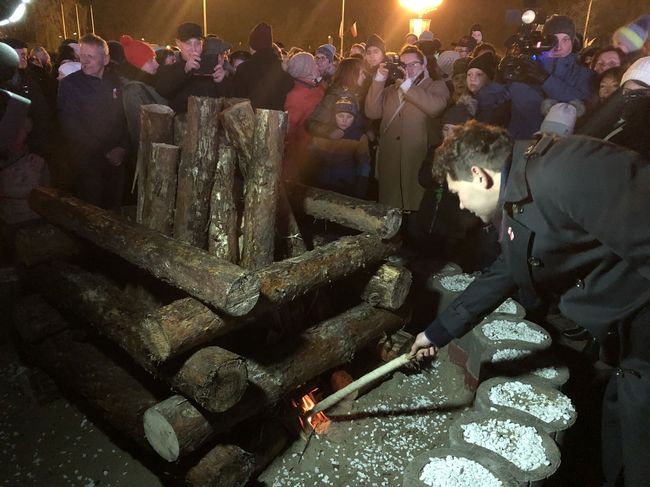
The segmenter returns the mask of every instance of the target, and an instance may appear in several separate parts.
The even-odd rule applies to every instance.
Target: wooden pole
[[[95,25],[93,7],[91,2],[89,6],[90,8],[90,15],[91,19],[92,33],[95,34]]]
[[[208,248],[210,253],[217,257],[233,263],[237,263],[239,254],[238,245],[238,219],[234,191],[236,163],[236,153],[233,147],[224,143],[219,144],[218,158],[210,200],[210,209],[208,239]]]
[[[79,12],[78,7],[78,3],[75,3],[75,11],[76,15],[77,31],[78,39],[82,38],[80,26]]]
[[[63,32],[63,38],[64,40],[67,39],[67,30],[66,25],[65,14],[64,10],[63,1],[61,1],[60,4],[61,9],[61,13]]]
[[[170,238],[137,224],[130,223],[110,212],[98,208],[53,188],[40,187],[31,192],[29,201],[32,208],[43,217],[89,240],[100,247],[114,253],[158,278],[183,290],[194,297],[212,305],[230,315],[239,316],[247,314],[254,306],[259,296],[260,281],[258,277],[229,262],[216,258],[201,250]]]
[[[178,146],[154,142],[151,146],[151,155],[144,179],[144,193],[142,198],[141,223],[151,229],[156,230],[167,236],[171,236],[173,232],[174,216],[174,210],[176,198],[177,180],[177,173],[180,150]]]

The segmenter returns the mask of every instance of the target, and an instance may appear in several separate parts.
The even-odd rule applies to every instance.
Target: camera
[[[398,79],[405,77],[403,70],[405,69],[405,64],[401,62],[399,55],[396,53],[386,53],[386,61],[385,65],[388,70],[388,83],[394,83]]]
[[[222,53],[221,48],[221,40],[213,37],[209,37],[204,40],[200,64],[199,68],[193,71],[194,76],[212,76],[219,61],[219,55]]]
[[[499,74],[504,82],[517,81],[526,81],[526,67],[540,59],[542,53],[553,49],[557,42],[556,36],[550,34],[544,35],[542,31],[546,16],[541,11],[527,10],[522,14],[522,23],[516,34],[510,37],[505,44],[507,50],[506,55],[499,65]]]

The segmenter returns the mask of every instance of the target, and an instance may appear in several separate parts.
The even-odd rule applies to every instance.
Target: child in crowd
[[[370,158],[367,138],[362,118],[359,113],[359,108],[355,100],[349,97],[340,97],[336,102],[333,115],[338,137],[328,139],[317,137],[313,139],[311,150],[313,158],[318,167],[317,184],[321,187],[359,198],[364,198],[367,192],[370,169]]]

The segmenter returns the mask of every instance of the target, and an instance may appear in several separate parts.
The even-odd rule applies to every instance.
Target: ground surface
[[[473,396],[464,386],[462,370],[449,362],[444,352],[431,366],[414,373],[397,372],[389,379],[355,401],[349,414],[331,415],[333,421],[327,433],[299,439],[269,466],[258,479],[262,484],[275,487],[346,486],[368,485],[377,486],[401,486],[404,469],[413,458],[422,452],[448,444],[447,428],[472,402]]]

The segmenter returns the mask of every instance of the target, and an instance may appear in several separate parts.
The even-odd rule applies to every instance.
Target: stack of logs
[[[186,475],[192,485],[243,485],[262,465],[241,447],[220,443],[220,439],[240,423],[261,413],[317,376],[352,359],[356,352],[403,326],[405,317],[395,312],[403,304],[412,282],[407,269],[381,263],[400,247],[395,237],[402,219],[399,210],[294,183],[281,183],[283,146],[287,122],[287,113],[252,108],[248,100],[190,98],[185,121],[168,107],[157,105],[142,106],[137,174],[138,196],[136,222],[90,205],[53,188],[39,188],[30,195],[30,206],[50,223],[24,230],[18,235],[21,261],[30,265],[27,275],[48,303],[30,296],[16,311],[16,325],[38,361],[99,408],[106,420],[140,445],[149,445],[162,457],[171,463],[197,451],[205,455]],[[282,318],[278,310],[290,308],[308,293],[358,275],[369,276],[360,298],[350,309],[297,333],[286,347],[281,342],[262,355],[244,356],[223,348],[223,339],[239,337],[244,343],[252,329]],[[132,270],[134,281],[142,269],[179,293],[172,302],[156,302],[143,284],[123,288],[78,257],[63,254],[83,254],[84,249],[112,254]],[[328,220],[354,230],[352,234],[308,251],[294,214]],[[122,367],[61,318],[47,303],[89,324],[120,347],[140,368]],[[142,368],[174,391],[166,397],[150,391],[138,375]],[[24,311],[42,309],[50,317],[45,324]],[[236,192],[237,180],[243,181],[243,211]]]

